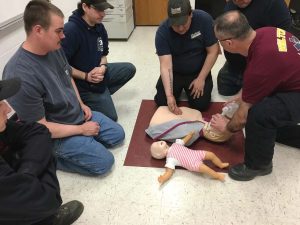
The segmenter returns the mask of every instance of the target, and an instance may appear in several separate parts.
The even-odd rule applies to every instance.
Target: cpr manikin
[[[203,165],[203,160],[208,160],[212,161],[214,165],[218,166],[220,168],[224,168],[229,166],[229,163],[224,163],[213,153],[208,151],[200,150],[193,150],[188,148],[184,146],[194,134],[193,131],[184,138],[176,140],[176,143],[174,143],[170,146],[164,141],[158,141],[153,143],[150,148],[151,154],[153,158],[159,159],[166,158],[166,163],[165,167],[166,169],[165,173],[158,177],[159,184],[162,184],[171,178],[175,170],[175,166],[180,166],[185,168],[190,171],[202,173],[206,174],[215,179],[222,181],[224,181],[225,175],[221,173],[216,172],[204,164]]]
[[[224,133],[221,133],[213,129],[210,125],[210,123],[204,120],[200,111],[191,108],[185,107],[180,107],[182,114],[180,115],[175,115],[174,113],[170,112],[167,106],[160,106],[156,111],[153,116],[149,124],[149,128],[145,131],[149,134],[153,129],[157,128],[166,123],[172,121],[177,121],[182,122],[180,121],[198,122],[203,124],[202,128],[203,136],[207,139],[214,142],[224,142],[228,140],[232,135],[233,134],[228,132]],[[190,123],[185,125],[186,130],[185,134],[177,138],[181,138],[187,135],[189,132],[194,131],[195,133],[199,131],[200,133],[201,129],[199,129],[195,128],[196,123]],[[154,136],[151,137],[155,140]],[[157,138],[160,139],[162,138]]]

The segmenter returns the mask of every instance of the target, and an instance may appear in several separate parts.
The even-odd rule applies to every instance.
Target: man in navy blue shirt
[[[70,17],[64,28],[65,39],[61,42],[69,63],[73,68],[72,75],[75,80],[76,84],[82,100],[86,104],[94,111],[101,112],[116,122],[118,117],[111,95],[117,91],[135,75],[136,69],[134,65],[130,63],[108,63],[107,56],[109,52],[107,31],[102,23],[102,21],[105,16],[105,10],[109,8],[111,9],[115,8],[105,0],[82,0],[78,4],[77,8]]]
[[[291,18],[286,4],[284,0],[231,0],[226,3],[224,11],[226,12],[232,10],[238,10],[244,14],[249,22],[250,26],[255,30],[262,27],[271,26],[281,28],[285,30],[289,31],[291,26]],[[219,72],[217,80],[218,86],[218,90],[221,95],[228,96],[236,94],[240,90],[242,86],[243,77],[243,73],[246,67],[246,58],[238,54],[231,53],[224,51],[225,56],[227,60],[224,65]]]
[[[159,27],[156,33],[155,42],[157,54],[160,62],[160,77],[156,86],[157,92],[154,98],[158,106],[167,105],[170,111],[176,114],[182,114],[181,110],[177,106],[177,101],[183,89],[184,89],[187,95],[190,106],[201,111],[208,107],[211,99],[211,93],[213,85],[210,71],[214,64],[218,56],[219,48],[213,30],[213,21],[211,16],[203,11],[199,10],[192,11],[189,0],[169,0],[168,7],[168,19],[163,22]]]

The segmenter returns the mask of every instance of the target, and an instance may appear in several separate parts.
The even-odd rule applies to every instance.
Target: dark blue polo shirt
[[[163,22],[159,27],[156,33],[155,41],[156,49],[158,56],[168,55],[172,55],[173,71],[175,73],[185,75],[198,75],[203,65],[207,55],[206,47],[211,46],[217,42],[214,32],[213,27],[213,20],[211,16],[207,13],[201,10],[194,10],[192,13],[192,20],[191,25],[189,29],[185,34],[181,35],[175,32],[170,25],[168,19]]]

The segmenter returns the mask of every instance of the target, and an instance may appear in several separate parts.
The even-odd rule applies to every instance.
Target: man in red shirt
[[[247,66],[244,75],[244,80],[243,87],[237,97],[240,102],[240,107],[230,121],[226,121],[218,114],[213,117],[212,122],[212,126],[221,131],[227,130],[231,132],[235,132],[244,128],[246,133],[245,146],[245,154],[244,163],[239,164],[230,168],[229,175],[232,179],[244,181],[250,180],[259,175],[266,175],[272,172],[272,160],[274,152],[275,141],[280,142],[295,147],[300,147],[300,75],[300,41],[293,35],[279,28],[271,27],[260,28],[254,31],[250,26],[245,16],[238,11],[231,11],[222,15],[216,19],[214,28],[216,36],[224,49],[229,52],[234,53],[239,53],[247,58]]]

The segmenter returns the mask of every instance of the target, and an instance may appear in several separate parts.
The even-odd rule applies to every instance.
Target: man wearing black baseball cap
[[[83,205],[77,201],[72,201],[61,206],[60,189],[56,174],[56,162],[52,154],[52,143],[48,129],[44,126],[37,123],[18,123],[7,119],[7,114],[12,110],[4,100],[16,94],[20,88],[22,82],[19,78],[4,80],[0,81],[0,197],[1,201],[0,208],[0,225],[70,225],[80,216],[83,210]]]
[[[91,6],[100,11],[103,11],[109,8],[111,9],[115,8],[112,5],[105,0],[81,0],[81,3],[78,4],[83,4],[83,3],[89,6]]]
[[[102,22],[106,14],[105,10],[115,8],[105,0],[82,0],[78,3],[77,8],[70,17],[64,28],[65,39],[61,42],[69,63],[73,69],[72,75],[76,83],[80,95],[83,102],[90,107],[93,111],[97,111],[103,113],[111,119],[117,122],[118,116],[111,96],[130,80],[135,75],[136,69],[134,65],[126,62],[118,63],[108,63],[107,57],[109,53],[109,48],[108,35],[105,27]]]
[[[168,5],[168,19],[163,22],[159,27],[156,33],[155,43],[160,62],[160,77],[156,86],[157,92],[154,98],[158,106],[167,105],[170,111],[176,114],[182,114],[181,110],[177,106],[177,102],[184,88],[187,95],[190,107],[203,111],[208,107],[211,99],[211,93],[213,86],[211,74],[211,70],[218,56],[219,49],[213,29],[213,20],[211,16],[202,10],[192,10],[191,5],[189,0],[169,0]]]

